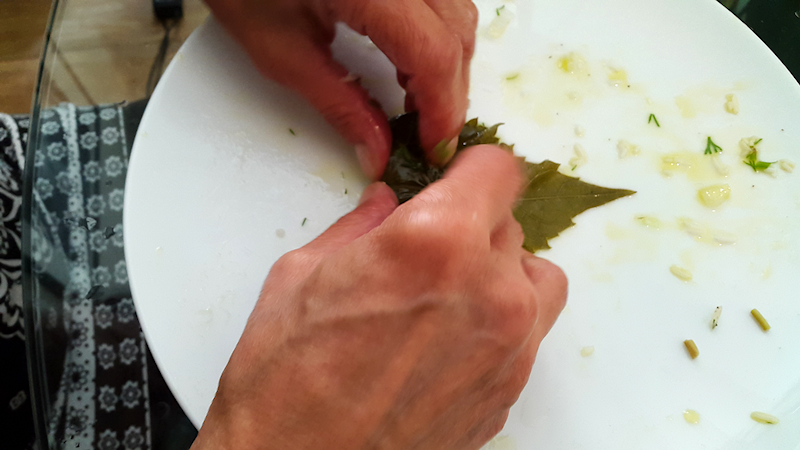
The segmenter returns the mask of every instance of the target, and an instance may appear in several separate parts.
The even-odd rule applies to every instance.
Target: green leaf
[[[574,225],[572,218],[587,210],[635,193],[631,190],[606,188],[587,183],[577,178],[568,176],[558,172],[559,164],[546,160],[538,164],[526,163],[526,175],[529,181],[522,194],[520,202],[514,211],[514,217],[522,226],[525,237],[523,247],[532,252],[541,249],[549,249],[548,240],[559,235],[561,231]]]
[[[557,171],[559,164],[547,160],[538,164],[524,163],[528,181],[519,204],[512,213],[522,226],[525,237],[523,247],[531,252],[549,248],[548,241],[573,224],[572,218],[586,210],[634,193],[634,191],[599,187],[562,174]],[[426,163],[424,152],[420,146],[417,131],[417,114],[409,113],[389,120],[393,136],[392,152],[383,179],[395,192],[401,203],[407,201],[427,186],[440,178],[446,169],[431,166]],[[459,136],[457,151],[473,145],[495,144],[512,152],[514,146],[502,143],[496,135],[499,124],[488,127],[478,122],[477,118],[466,122]]]

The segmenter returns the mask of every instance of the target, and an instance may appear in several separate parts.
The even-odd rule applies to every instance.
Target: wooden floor
[[[47,106],[66,101],[84,105],[140,99],[146,95],[146,84],[148,75],[164,35],[164,30],[153,14],[151,1],[133,0],[62,0],[58,22],[61,26],[53,30],[53,36],[58,35],[58,46],[48,56],[51,82],[43,91],[46,95],[43,101]],[[50,0],[2,0],[0,19],[0,112],[29,114],[43,47],[43,38],[50,13],[51,4]],[[167,63],[186,38],[209,14],[201,0],[184,0],[184,18],[173,27],[167,54]]]

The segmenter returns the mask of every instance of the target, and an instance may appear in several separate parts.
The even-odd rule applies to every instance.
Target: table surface
[[[127,27],[119,27],[120,14],[134,2],[55,1],[32,112],[23,204],[23,293],[35,424],[41,448],[126,448],[187,449],[197,433],[172,396],[149,353],[133,309],[122,244],[122,200],[129,150],[155,78],[171,59],[180,44],[208,13],[199,1],[184,1],[184,19],[170,24],[169,40],[163,45],[164,28],[154,17],[129,22]],[[800,0],[753,2],[746,0],[719,0],[758,34],[800,81]]]

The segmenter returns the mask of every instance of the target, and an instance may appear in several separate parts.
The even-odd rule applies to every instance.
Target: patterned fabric
[[[123,252],[122,223],[123,190],[127,166],[127,138],[120,106],[82,107],[64,104],[41,114],[38,144],[33,155],[35,175],[31,221],[31,259],[35,277],[34,286],[42,330],[43,352],[46,356],[50,406],[47,430],[51,447],[64,448],[145,450],[151,448],[151,433],[147,351],[131,298]],[[21,318],[20,261],[20,223],[22,146],[8,147],[7,141],[20,134],[22,127],[1,116],[0,149],[4,150],[0,174],[3,225],[1,229],[0,264],[2,271],[2,338],[20,341],[23,351],[16,367],[24,368],[24,337]],[[31,443],[29,433],[25,444],[0,437],[3,448],[20,449]],[[20,399],[27,405],[27,430],[31,424],[26,378]],[[2,417],[3,430],[13,431],[6,418]]]
[[[12,117],[4,114],[0,114],[0,176],[0,319],[0,339],[24,339],[24,331],[22,321],[22,300],[20,284],[21,268],[20,262],[21,252],[21,218],[22,188],[21,184],[24,162],[23,151],[27,137],[28,119]]]
[[[117,105],[101,107],[80,107],[64,104],[44,114],[40,125],[41,137],[34,157],[38,170],[34,188],[42,234],[51,237],[42,241],[59,244],[59,252],[34,252],[35,266],[40,273],[50,273],[62,267],[69,267],[68,281],[62,289],[62,309],[54,311],[55,323],[65,328],[70,339],[65,354],[62,379],[50,415],[49,431],[51,442],[61,441],[65,448],[84,448],[140,450],[151,448],[147,370],[145,344],[131,299],[123,251],[122,222],[123,191],[128,158],[126,139],[121,108]],[[57,253],[67,260],[48,259],[48,255]]]
[[[21,268],[21,220],[23,155],[27,140],[29,121],[26,117],[15,117],[0,113],[0,358],[3,368],[0,373],[0,439],[3,448],[16,449],[33,449],[34,433],[31,417],[32,412],[26,366],[26,359],[22,313]]]

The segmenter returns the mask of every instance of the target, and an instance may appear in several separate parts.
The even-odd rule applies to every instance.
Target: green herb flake
[[[610,189],[590,184],[559,172],[559,164],[546,160],[537,164],[524,162],[525,171],[528,182],[523,191],[519,205],[513,211],[513,215],[522,226],[524,237],[523,247],[530,252],[549,248],[548,240],[559,235],[563,230],[573,225],[572,218],[586,210],[632,194],[634,190]],[[390,119],[393,140],[390,158],[382,180],[392,188],[401,203],[408,201],[428,185],[441,178],[446,169],[428,165],[417,134],[417,114],[409,113]],[[496,135],[499,124],[487,127],[475,118],[465,124],[458,138],[457,152],[472,145],[493,144],[512,152],[514,146],[502,143]]]
[[[767,170],[771,165],[777,162],[768,162],[759,160],[757,145],[764,139],[760,138],[751,144],[747,144],[745,139],[740,142],[740,145],[746,145],[750,150],[746,155],[743,161],[744,164],[750,166],[754,172],[758,172]]]
[[[704,154],[709,155],[709,154],[718,153],[723,151],[723,149],[714,143],[710,135],[707,139],[707,146],[705,150]]]
[[[301,226],[304,226],[307,220],[307,218],[304,218],[301,224]]]
[[[348,193],[348,189],[345,188],[344,193],[346,196]]]
[[[296,136],[296,135],[295,131],[291,128],[288,129],[290,133],[294,136]]]
[[[758,160],[758,152],[754,147],[746,156],[743,163],[751,167],[755,173],[756,172],[763,171],[769,168],[775,162],[767,162]]]
[[[505,78],[507,81],[511,81],[516,79],[519,77],[519,73],[512,73],[505,77]]]
[[[496,11],[496,16],[500,16],[501,12],[505,7],[505,5],[500,6],[502,7],[496,8],[495,12]]]
[[[651,113],[648,120],[648,124],[652,123],[650,122],[655,122],[656,126],[660,128],[660,125],[655,115]]]

